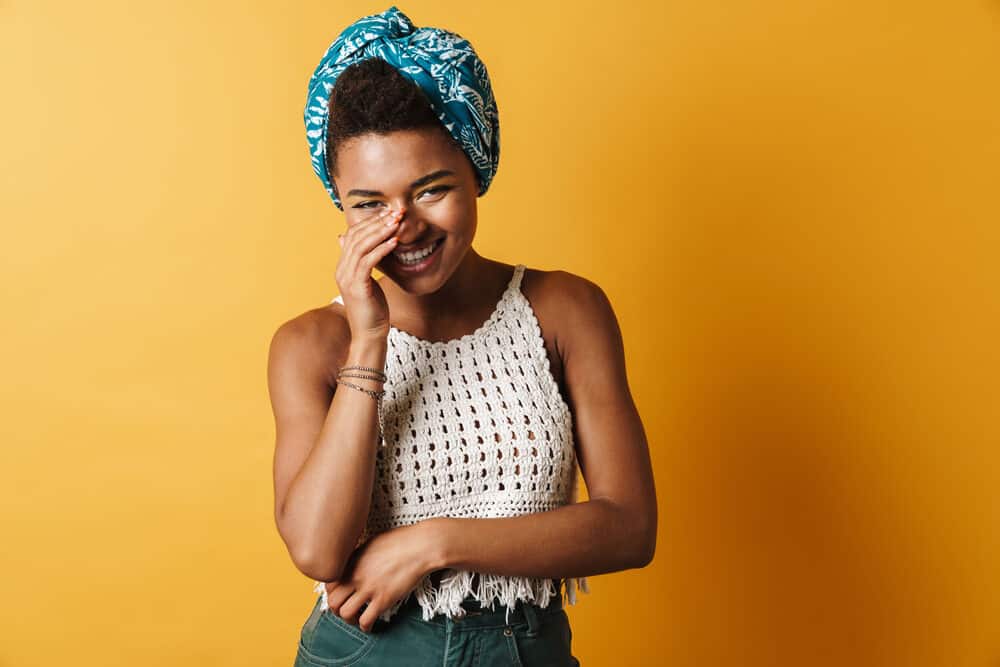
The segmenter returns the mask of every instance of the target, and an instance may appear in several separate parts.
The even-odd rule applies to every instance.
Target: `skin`
[[[545,512],[495,519],[435,518],[377,534],[352,552],[336,575],[325,580],[331,612],[369,632],[380,614],[414,588],[422,577],[438,569],[451,568],[525,577],[581,577],[647,566],[653,558],[656,543],[657,503],[646,436],[628,386],[621,332],[609,299],[597,284],[568,272],[526,269],[520,287],[537,317],[554,379],[573,415],[575,447],[590,500]],[[392,325],[426,340],[448,340],[472,332],[490,316],[515,267],[479,256],[472,247],[477,224],[475,174],[465,155],[437,131],[426,130],[363,136],[340,147],[334,179],[344,203],[347,233],[396,236],[403,247],[443,235],[446,240],[437,270],[417,278],[397,272],[388,258],[376,263],[385,276],[376,282],[384,295]],[[306,312],[283,325],[272,344],[268,378],[279,431],[275,454],[275,501],[280,530],[288,543],[292,528],[279,518],[290,483],[315,443],[336,385],[334,375],[360,337],[385,332],[378,307],[356,300],[369,308],[359,315],[336,303]],[[404,212],[399,225],[377,230],[372,216],[389,209]],[[413,181],[442,169],[452,174],[411,189]]]
[[[504,288],[510,272],[509,266],[481,257],[471,245],[477,229],[478,180],[467,157],[442,131],[398,131],[388,135],[369,134],[346,142],[338,150],[334,182],[344,207],[346,227],[340,246],[349,246],[345,239],[366,234],[365,223],[380,213],[395,211],[403,213],[394,235],[399,240],[394,250],[402,251],[426,247],[430,240],[445,236],[438,270],[418,277],[401,271],[391,257],[385,257],[375,265],[386,276],[376,282],[385,295],[393,325],[427,340],[446,340],[465,332],[469,321],[485,321],[496,302],[491,296]],[[381,324],[375,316],[351,325],[352,331],[365,333]],[[443,172],[451,172],[411,189],[411,182]]]

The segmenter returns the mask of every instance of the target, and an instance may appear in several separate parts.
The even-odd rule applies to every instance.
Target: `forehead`
[[[350,139],[340,146],[337,153],[338,180],[346,187],[370,187],[381,186],[385,188],[399,187],[404,188],[414,179],[439,169],[450,169],[460,174],[465,155],[441,132],[434,130],[403,130],[384,134],[367,134]]]

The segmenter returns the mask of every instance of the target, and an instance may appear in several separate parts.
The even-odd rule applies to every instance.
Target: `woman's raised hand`
[[[387,208],[364,220],[350,226],[345,233],[338,235],[342,251],[336,270],[336,279],[346,311],[353,339],[368,337],[385,339],[389,330],[389,317],[387,300],[381,287],[371,274],[375,266],[395,248],[397,239],[394,235],[398,229],[401,212]]]

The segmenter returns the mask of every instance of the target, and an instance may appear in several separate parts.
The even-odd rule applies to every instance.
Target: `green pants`
[[[387,621],[378,618],[368,634],[329,611],[320,611],[320,596],[302,629],[294,667],[390,666],[395,667],[489,667],[510,666],[541,667],[577,667],[581,664],[571,653],[572,630],[558,594],[546,608],[520,601],[508,616],[506,607],[495,601],[493,611],[470,598],[462,604],[469,611],[464,618],[452,620],[440,614],[428,621],[423,620],[421,610],[414,595]]]

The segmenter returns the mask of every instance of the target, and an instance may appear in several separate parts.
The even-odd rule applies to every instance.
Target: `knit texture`
[[[370,513],[358,546],[379,532],[437,517],[496,518],[546,511],[577,502],[577,466],[572,428],[574,420],[553,376],[538,320],[519,286],[526,266],[518,264],[508,285],[488,320],[472,333],[447,341],[427,341],[390,326],[385,371],[383,414],[384,447],[378,447]],[[496,601],[507,607],[508,616],[519,600],[544,606],[559,592],[552,579],[505,576],[479,572],[477,585],[473,587],[474,572],[449,568],[436,588],[427,574],[411,592],[380,615],[386,621],[414,594],[427,621],[439,613],[454,618],[466,615],[461,603],[470,596],[492,610]],[[565,579],[567,603],[576,604],[576,589],[590,593],[586,577]],[[322,595],[322,609],[328,609],[325,585],[318,581],[314,590]]]

